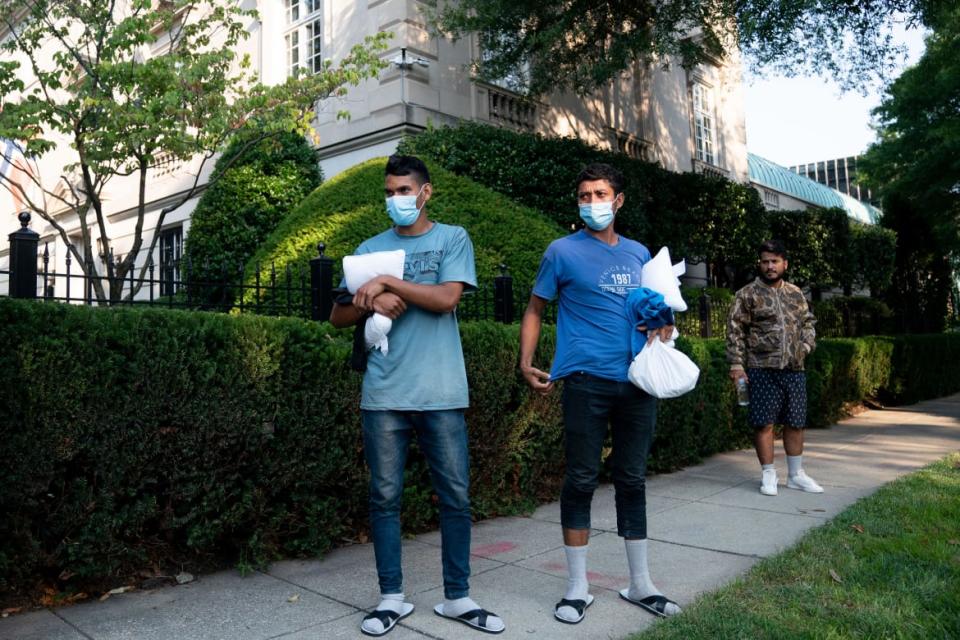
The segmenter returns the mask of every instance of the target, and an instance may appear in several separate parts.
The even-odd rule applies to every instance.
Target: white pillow
[[[402,279],[406,251],[402,250],[386,251],[344,257],[343,262],[344,276],[348,290],[352,294],[367,282],[375,277],[382,275],[387,275]],[[388,354],[389,347],[387,336],[392,326],[392,319],[375,312],[368,320],[365,326],[365,343],[368,350],[379,348],[384,355]]]
[[[664,302],[675,311],[680,312],[687,310],[687,306],[681,295],[679,287],[680,283],[678,276],[685,273],[685,264],[683,260],[676,265],[672,265],[668,248],[664,246],[653,258],[642,266],[641,281],[642,286],[650,289],[664,296]]]
[[[366,254],[347,256],[343,258],[343,264],[344,274],[348,291],[352,294],[367,282],[377,276],[387,275],[402,279],[404,266],[405,252],[401,250],[375,252]]]

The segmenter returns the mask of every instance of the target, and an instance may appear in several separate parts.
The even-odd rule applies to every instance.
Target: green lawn
[[[631,640],[767,638],[781,640],[807,638],[873,638],[960,639],[960,453],[955,454],[886,486],[873,495],[859,501],[830,522],[808,533],[794,548],[760,562],[749,573],[731,585],[700,598],[675,619],[662,621],[643,633],[631,636]]]

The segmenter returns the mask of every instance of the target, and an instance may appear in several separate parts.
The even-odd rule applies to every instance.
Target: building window
[[[299,21],[300,13],[300,4],[299,0],[286,0],[287,24],[293,24]]]
[[[768,190],[764,190],[763,193],[764,199],[764,203],[768,209],[780,209],[779,194]]]
[[[173,296],[179,288],[180,280],[178,272],[182,255],[182,242],[183,234],[182,226],[178,226],[161,231],[160,242],[160,296]]]
[[[285,35],[286,46],[288,75],[295,75],[299,65],[299,31],[294,31]]]
[[[711,165],[716,165],[716,127],[712,94],[711,89],[705,85],[698,82],[693,84],[693,104],[695,133],[696,159]]]
[[[322,69],[322,42],[323,36],[321,19],[319,15],[321,8],[321,0],[286,0],[286,11],[288,28],[285,34],[285,44],[288,75],[295,75],[299,69],[304,68],[310,73],[319,73]]]
[[[486,79],[486,82],[502,89],[524,96],[528,96],[532,73],[530,61],[525,56],[501,77]],[[487,63],[491,58],[490,49],[495,48],[501,48],[508,45],[504,37],[484,35],[480,39],[480,56],[483,62]],[[488,37],[496,41],[493,47],[486,44]]]
[[[307,48],[308,46],[307,61],[308,69],[313,73],[319,73],[322,69],[322,27],[320,19],[316,19],[307,25],[306,29],[307,33]]]

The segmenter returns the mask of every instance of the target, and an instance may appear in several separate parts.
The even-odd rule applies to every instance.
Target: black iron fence
[[[157,306],[196,310],[291,316],[317,320],[328,319],[333,303],[334,293],[335,261],[324,254],[325,246],[318,243],[318,255],[305,265],[285,265],[279,272],[273,264],[266,268],[257,267],[251,275],[241,269],[231,277],[225,269],[212,278],[210,268],[194,269],[189,261],[167,261],[157,266],[149,255],[144,267],[130,270],[125,278],[108,278],[105,274],[93,275],[92,265],[79,269],[68,253],[62,273],[52,268],[48,246],[39,254],[39,235],[27,228],[30,214],[20,214],[22,229],[10,234],[10,265],[8,270],[0,270],[0,280],[7,275],[9,296],[79,304],[114,306]],[[501,274],[463,296],[456,312],[460,320],[490,320],[510,324],[521,319],[531,294],[531,286],[515,286],[505,266],[501,264]],[[704,291],[687,312],[676,314],[676,323],[681,335],[723,338],[731,302],[714,301]],[[817,334],[822,337],[845,337],[880,333],[887,328],[876,312],[857,311],[846,308],[818,314]],[[552,301],[545,308],[543,318],[546,323],[556,323],[557,305]]]
[[[247,274],[241,269],[232,275],[223,270],[218,277],[211,277],[209,269],[194,269],[189,259],[164,261],[157,265],[149,254],[145,261],[121,277],[108,277],[106,262],[113,259],[108,255],[95,269],[91,258],[86,265],[81,265],[67,253],[60,272],[52,263],[48,244],[40,251],[38,234],[28,228],[29,214],[21,213],[21,229],[11,234],[9,269],[0,271],[0,280],[6,278],[8,296],[98,306],[151,306],[210,311],[233,311],[323,319],[330,316],[335,261],[324,254],[325,245],[318,244],[318,256],[305,265],[286,265],[279,273],[274,264]],[[116,275],[122,263],[118,260],[112,265]]]

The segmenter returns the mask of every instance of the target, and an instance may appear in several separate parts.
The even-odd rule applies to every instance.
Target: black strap
[[[350,294],[346,287],[341,288],[335,288],[331,290],[331,294],[334,300],[337,304],[344,305],[352,304],[353,298],[353,294]]]
[[[586,606],[586,601],[581,599],[571,600],[565,598],[556,604],[557,609],[564,606],[571,607],[577,611],[578,615],[582,615]]]
[[[366,371],[368,353],[365,340],[365,326],[371,314],[367,314],[356,323],[354,330],[352,351],[350,359],[350,365],[353,370],[362,373]]]
[[[668,603],[674,603],[663,595],[651,595],[639,601],[639,602],[652,607],[658,612],[665,615],[665,608]]]
[[[474,618],[477,618],[476,625],[485,629],[487,628],[487,619],[489,614],[490,613],[483,609],[474,609],[466,612],[457,617],[463,620],[468,621]]]
[[[374,610],[363,619],[366,620],[370,620],[375,619],[379,620],[384,628],[385,629],[389,628],[399,617],[399,613],[389,610]]]

